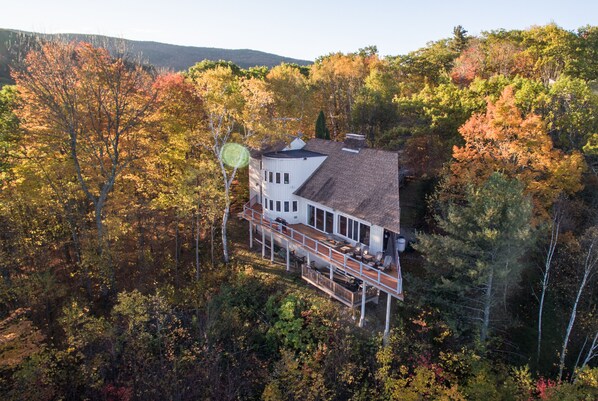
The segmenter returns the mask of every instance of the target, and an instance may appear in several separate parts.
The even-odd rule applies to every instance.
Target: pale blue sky
[[[165,1],[145,0],[6,0],[0,7],[0,27],[48,33],[83,33],[100,34],[138,40],[149,40],[182,45],[229,48],[233,49],[248,48],[274,53],[285,56],[312,60],[317,57],[335,51],[349,52],[368,45],[377,45],[381,55],[405,54],[422,46],[431,41],[450,36],[453,27],[460,24],[472,34],[500,28],[517,29],[554,22],[566,29],[573,30],[585,25],[598,25],[598,1],[594,0],[507,0],[490,2],[481,0],[414,0],[408,1],[356,0],[299,0],[295,1],[271,0],[169,0]]]

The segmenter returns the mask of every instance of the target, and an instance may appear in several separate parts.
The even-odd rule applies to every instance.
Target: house
[[[315,139],[305,142],[297,136],[288,144],[276,144],[267,149],[252,153],[249,166],[250,201],[246,204],[242,216],[250,222],[250,245],[255,240],[261,243],[263,257],[269,242],[270,256],[274,256],[274,244],[286,250],[288,267],[291,254],[306,260],[302,267],[302,277],[348,306],[354,307],[361,304],[362,315],[360,326],[364,323],[365,302],[377,300],[381,291],[388,295],[387,310],[388,316],[391,298],[403,299],[402,280],[397,249],[397,241],[400,229],[399,184],[399,162],[397,153],[367,148],[363,135],[347,134],[344,142]]]

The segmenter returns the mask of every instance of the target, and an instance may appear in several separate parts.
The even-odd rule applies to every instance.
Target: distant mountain
[[[248,68],[254,66],[263,66],[272,67],[282,63],[293,63],[301,65],[310,65],[311,61],[295,59],[249,49],[240,49],[236,50],[204,47],[181,46],[148,41],[136,41],[98,35],[76,34],[42,34],[12,30],[0,29],[0,85],[11,82],[8,67],[16,54],[23,51],[22,47],[26,47],[34,35],[44,38],[59,38],[70,40],[84,41],[103,46],[112,51],[123,47],[130,53],[141,56],[143,60],[159,68],[164,68],[176,71],[185,70],[196,63],[205,59],[214,61],[221,60],[231,61],[243,68]]]

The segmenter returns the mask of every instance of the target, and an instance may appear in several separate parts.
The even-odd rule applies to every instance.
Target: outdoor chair
[[[382,266],[381,265],[380,270],[385,271],[389,269],[392,262],[392,256],[388,255],[384,258],[384,260]]]
[[[375,267],[380,266],[384,256],[383,252],[379,251],[380,252],[377,252],[373,260],[368,263],[369,266]]]

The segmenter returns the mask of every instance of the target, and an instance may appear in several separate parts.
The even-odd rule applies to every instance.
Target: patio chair
[[[383,259],[384,255],[382,251],[378,251],[380,252],[377,252],[373,260],[368,263],[370,266],[375,267],[380,266]]]
[[[381,265],[380,270],[385,271],[389,269],[392,262],[392,256],[388,255],[384,258],[384,260],[382,266]]]

